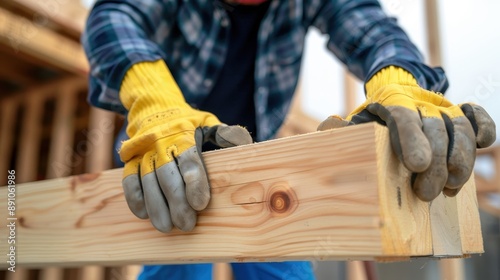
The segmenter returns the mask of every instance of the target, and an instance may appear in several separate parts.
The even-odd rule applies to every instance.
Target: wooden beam
[[[415,256],[431,256],[433,252],[430,207],[413,195],[410,186],[410,173],[397,159],[390,148],[387,128],[371,123],[204,153],[204,157],[212,188],[212,199],[206,210],[200,212],[197,227],[191,232],[185,233],[175,230],[167,235],[156,231],[147,220],[140,220],[131,214],[124,199],[121,183],[122,170],[118,169],[104,172],[27,184],[17,185],[17,224],[18,252],[20,265],[27,266],[62,265],[69,266],[89,264],[114,265],[156,263],[179,263],[228,261],[235,262],[312,259],[318,260],[337,259],[360,259],[399,258]],[[0,188],[0,196],[6,196],[7,188]],[[0,264],[6,266],[5,256],[1,256]],[[5,242],[0,244],[0,250],[7,250]],[[0,208],[5,208],[6,201],[0,201]],[[8,229],[0,228],[3,235]]]
[[[0,7],[0,43],[10,50],[14,53],[21,53],[38,59],[48,65],[80,75],[85,75],[88,71],[89,66],[81,45],[40,25],[34,23],[25,18],[20,17]]]
[[[59,27],[68,32],[76,37],[79,37],[83,31],[89,10],[83,6],[80,0],[66,0],[62,1],[58,0],[47,0],[43,1],[29,0],[12,0],[10,4],[20,8],[32,15],[34,19],[36,19],[42,23],[48,21],[55,23]]]
[[[6,280],[29,280],[29,270],[21,268],[19,269],[15,269],[17,270],[13,273],[9,271],[6,275]]]
[[[89,155],[86,161],[87,162],[86,171],[89,173],[97,173],[112,168],[113,144],[115,125],[115,113],[94,107],[90,107],[89,124],[87,132],[87,141],[89,149]]]
[[[77,103],[75,89],[79,87],[77,80],[70,80],[66,83],[61,83],[57,92],[57,102],[53,127],[51,135],[51,140],[47,168],[47,173],[46,177],[49,179],[68,176],[71,174],[72,166],[71,164],[72,154],[68,154],[73,150],[74,132],[74,114]]]
[[[474,173],[469,180],[469,184],[464,187],[457,196],[456,201],[458,217],[458,223],[460,227],[460,235],[462,251],[463,254],[471,254],[484,252],[482,233],[478,208],[477,192],[475,186],[476,185],[470,182],[474,182]]]
[[[25,109],[23,113],[21,125],[21,132],[19,138],[19,146],[17,151],[16,176],[17,182],[20,183],[29,182],[37,180],[37,174],[39,162],[38,163],[40,143],[41,122],[43,113],[44,97],[39,94],[34,94],[31,99],[27,100]]]
[[[104,273],[105,275],[104,267],[103,267],[96,265],[89,265],[91,266],[86,266],[81,269],[79,274],[81,275],[81,279],[88,279],[103,280],[105,276]]]
[[[61,269],[57,267],[47,267],[49,268],[44,268],[44,269],[40,271],[40,277],[39,275],[40,280],[62,280],[64,275],[64,271]]]
[[[28,86],[34,84],[36,80],[31,77],[32,76],[25,74],[27,73],[22,73],[19,71],[14,70],[11,66],[13,64],[6,63],[6,62],[2,60],[2,58],[8,56],[6,55],[2,55],[2,53],[0,53],[0,59],[2,62],[2,67],[0,67],[0,80],[3,80],[8,82],[16,86],[17,87],[23,87]],[[15,61],[19,64],[22,64],[18,61]]]

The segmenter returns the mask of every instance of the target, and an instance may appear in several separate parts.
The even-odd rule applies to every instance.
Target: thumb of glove
[[[236,125],[230,126],[223,124],[209,127],[200,127],[196,129],[195,134],[196,143],[198,148],[198,151],[201,152],[201,146],[205,143],[210,141],[211,142],[219,147],[224,148],[232,147],[242,145],[250,144],[253,142],[252,138],[247,130],[243,127]]]
[[[331,116],[330,116],[319,124],[317,131],[322,131],[326,130],[339,128],[347,126],[352,123],[348,121],[337,115],[333,115]]]

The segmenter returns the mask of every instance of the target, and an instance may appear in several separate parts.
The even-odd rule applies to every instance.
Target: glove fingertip
[[[435,164],[423,173],[413,173],[412,176],[411,185],[414,192],[419,199],[425,202],[429,202],[433,200],[440,195],[446,182],[447,174],[446,166],[442,165],[440,166]]]
[[[138,174],[133,174],[124,178],[122,182],[122,186],[124,190],[124,192],[128,207],[135,216],[141,219],[145,219],[149,218],[149,216],[146,207],[140,179]]]
[[[175,226],[182,231],[187,232],[193,230],[196,225],[197,219],[197,215],[195,211],[191,208],[185,208],[180,211],[176,211],[178,212],[174,213],[175,216],[172,219]]]
[[[203,210],[207,207],[210,200],[210,192],[208,191],[203,191],[205,190],[209,190],[208,186],[203,188],[188,188],[186,191],[186,196],[189,204],[194,210],[199,211]]]
[[[337,115],[333,115],[328,117],[328,118],[321,122],[317,128],[317,131],[323,131],[331,129],[339,128],[344,127],[349,125],[349,122],[341,117]]]
[[[414,150],[412,151],[408,154],[403,156],[403,160],[405,165],[410,171],[415,172],[422,172],[424,171],[430,166],[431,162],[431,157],[432,157],[430,149],[421,148],[421,149]]]
[[[215,138],[216,144],[221,147],[230,147],[242,145],[251,144],[253,141],[251,136],[247,129],[241,126],[234,125],[232,126],[219,126],[216,133]]]
[[[159,231],[163,233],[169,233],[172,229],[173,227],[171,222],[169,221],[167,222],[155,220],[152,219],[151,222],[155,228]]]
[[[462,111],[472,125],[476,138],[477,148],[483,148],[491,146],[496,140],[496,127],[495,123],[491,117],[484,108],[478,105],[470,103],[467,103],[460,105]]]
[[[443,192],[447,197],[454,197],[458,194],[461,189],[462,188],[455,189],[445,188],[444,187]]]

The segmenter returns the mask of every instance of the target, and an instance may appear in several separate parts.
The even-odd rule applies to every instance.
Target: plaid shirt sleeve
[[[396,19],[386,16],[377,0],[345,0],[331,1],[311,0],[312,3],[321,1],[321,5],[308,5],[317,9],[313,10],[309,9],[307,13],[312,20],[311,24],[317,27],[321,32],[329,35],[327,46],[349,69],[353,73],[362,80],[367,81],[382,68],[391,65],[398,66],[407,70],[416,78],[420,86],[429,90],[444,92],[448,87],[448,81],[441,67],[431,68],[424,64],[422,55],[404,32],[397,24]]]
[[[126,112],[119,99],[119,89],[123,78],[127,70],[135,63],[142,61],[154,61],[162,58],[162,51],[154,39],[164,34],[168,31],[168,26],[161,26],[169,22],[164,19],[172,18],[175,13],[177,1],[145,0],[138,1],[134,0],[113,1],[109,0],[98,0],[91,12],[82,38],[82,42],[91,67],[89,101],[94,106],[122,113]]]

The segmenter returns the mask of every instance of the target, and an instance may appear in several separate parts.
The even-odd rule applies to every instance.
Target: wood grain
[[[457,196],[456,201],[458,217],[458,224],[460,227],[460,235],[462,254],[472,254],[483,253],[484,251],[481,226],[478,208],[478,203],[475,184],[474,174],[472,174],[470,179],[462,189]]]
[[[450,198],[441,193],[438,197],[431,202],[430,210],[431,212],[431,222],[433,242],[433,254],[436,256],[444,256],[448,255],[457,256],[461,256],[462,254],[460,229],[458,217],[457,200],[454,198]]]
[[[194,231],[186,233],[175,230],[167,235],[157,232],[147,220],[140,220],[131,214],[125,203],[120,182],[122,170],[118,169],[105,172],[19,185],[17,191],[19,206],[18,219],[19,262],[26,266],[60,265],[64,266],[89,264],[112,265],[156,263],[181,263],[226,261],[237,262],[312,259],[316,260],[339,259],[373,259],[387,257],[430,256],[433,251],[429,204],[418,201],[409,188],[409,174],[398,162],[389,147],[387,128],[374,124],[368,124],[320,132],[205,153],[204,157],[212,188],[212,199],[207,209],[199,213],[198,223]],[[5,189],[0,189],[0,195],[5,195]],[[0,207],[6,207],[2,201]]]

